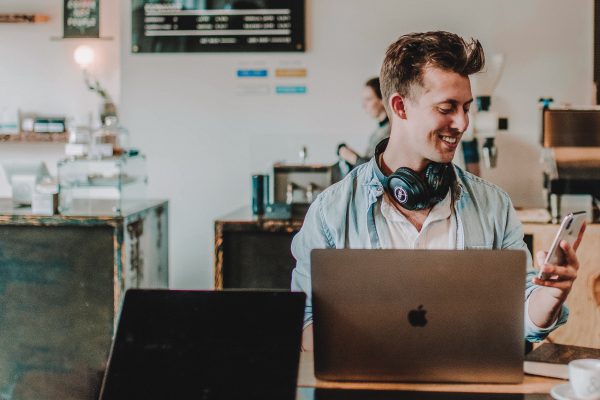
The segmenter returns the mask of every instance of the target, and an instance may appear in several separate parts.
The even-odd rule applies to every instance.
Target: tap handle
[[[485,165],[488,169],[496,167],[497,163],[498,150],[494,142],[494,138],[486,138],[483,147],[483,156]]]
[[[306,191],[306,198],[308,203],[312,203],[312,202],[314,199],[314,192],[317,186],[313,183],[309,183],[307,186]]]
[[[286,186],[286,204],[288,204],[288,205],[293,203],[293,193],[295,188],[295,184],[292,182],[288,182]]]

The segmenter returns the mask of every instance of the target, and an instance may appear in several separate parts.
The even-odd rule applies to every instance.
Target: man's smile
[[[456,144],[458,141],[458,137],[448,136],[442,135],[438,135],[439,138],[445,142],[451,144]]]

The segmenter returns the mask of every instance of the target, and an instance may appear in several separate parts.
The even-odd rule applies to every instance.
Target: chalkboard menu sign
[[[248,0],[244,1],[228,0],[132,0],[132,52],[139,53],[172,52],[301,52],[305,50],[304,11],[304,0]]]
[[[64,0],[64,7],[63,22],[64,26],[63,35],[66,38],[99,38],[99,0]]]

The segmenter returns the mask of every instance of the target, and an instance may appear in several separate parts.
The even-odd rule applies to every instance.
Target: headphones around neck
[[[452,184],[455,180],[454,169],[450,163],[444,164],[432,162],[425,169],[424,178],[410,168],[405,167],[401,167],[388,176],[384,175],[379,165],[379,157],[383,152],[387,146],[389,138],[386,138],[377,145],[375,152],[375,172],[384,189],[394,200],[399,205],[403,208],[410,211],[427,209],[433,206],[445,198]]]

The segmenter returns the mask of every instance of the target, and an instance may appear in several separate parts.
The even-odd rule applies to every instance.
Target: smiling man
[[[385,107],[391,122],[391,137],[381,142],[369,162],[355,169],[344,179],[319,195],[308,211],[302,229],[293,239],[292,252],[297,261],[292,277],[292,289],[304,291],[307,295],[303,345],[305,349],[312,349],[312,321],[310,251],[317,248],[502,249],[527,249],[523,239],[523,231],[508,195],[498,187],[464,171],[452,163],[461,138],[469,123],[468,112],[473,100],[468,76],[481,71],[485,63],[482,45],[476,39],[467,42],[455,34],[444,32],[427,32],[404,35],[389,47],[382,66],[380,80]],[[566,242],[560,244],[567,256],[566,265],[542,265],[543,270],[557,277],[549,282],[536,279],[529,256],[525,298],[525,338],[531,341],[541,340],[556,327],[566,322],[568,311],[563,304],[577,275],[578,261],[575,252],[583,232],[572,249]]]

